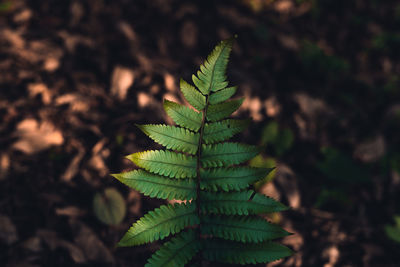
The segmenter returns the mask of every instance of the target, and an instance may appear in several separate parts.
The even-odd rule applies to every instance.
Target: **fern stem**
[[[197,155],[196,173],[197,175],[196,196],[196,205],[197,213],[200,222],[197,229],[197,235],[199,242],[201,239],[201,226],[202,222],[201,215],[201,211],[200,207],[201,201],[200,196],[201,190],[200,186],[201,180],[200,170],[201,166],[201,160],[202,150],[203,138],[205,122],[206,122],[207,111],[209,103],[209,95],[206,95],[206,104],[202,112],[202,120],[200,130],[200,136],[198,144]],[[202,266],[202,260],[200,257],[200,266]]]

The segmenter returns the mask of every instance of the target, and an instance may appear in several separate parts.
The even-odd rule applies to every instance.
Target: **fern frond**
[[[177,153],[171,151],[155,150],[151,150],[149,151],[139,152],[126,156],[126,157],[138,166],[150,172],[166,176],[173,178],[192,178],[196,176],[196,158],[191,156],[187,156],[183,154]]]
[[[186,82],[185,80],[181,79],[180,82],[180,88],[186,100],[194,107],[198,110],[200,111],[201,110],[205,107],[206,103],[206,97],[201,93],[193,86]]]
[[[188,231],[180,233],[170,240],[161,246],[159,250],[155,252],[149,260],[145,267],[158,267],[162,266],[169,267],[176,267],[183,266],[194,257],[199,250],[202,245],[197,241],[195,231],[190,228]]]
[[[240,99],[231,100],[229,101],[213,105],[209,105],[208,110],[207,116],[207,120],[212,122],[220,120],[225,118],[229,116],[240,107],[244,100],[244,98],[240,98]]]
[[[224,88],[228,85],[225,74],[229,56],[232,49],[234,39],[232,37],[231,39],[223,41],[218,45],[214,49],[208,57],[204,64],[200,66],[200,69],[197,73],[197,78],[194,74],[192,77],[193,82],[200,91],[205,95],[209,94],[210,91],[216,91],[220,90]]]
[[[177,125],[181,126],[194,131],[198,131],[200,129],[202,121],[202,115],[194,110],[190,108],[168,100],[164,100],[164,108],[166,112],[173,120]]]
[[[209,103],[212,104],[216,104],[227,100],[231,97],[236,93],[237,87],[235,86],[233,87],[228,87],[212,94],[210,95],[209,99]]]
[[[132,226],[117,245],[120,246],[130,246],[139,245],[157,240],[161,240],[168,236],[179,232],[183,229],[188,226],[194,225],[199,223],[199,219],[196,213],[196,206],[194,202],[187,204],[163,205],[153,211],[151,211],[145,215]]]
[[[230,138],[236,134],[241,132],[247,128],[251,120],[242,120],[228,119],[226,120],[220,121],[212,123],[206,123],[204,129],[203,140],[205,144],[212,144],[218,142],[224,141]]]
[[[287,209],[287,207],[271,198],[250,190],[248,191],[224,193],[205,192],[201,192],[201,197],[202,205],[200,209],[204,212],[216,214],[233,215],[244,215],[266,213],[277,212],[282,211]],[[254,194],[253,198],[250,197]]]
[[[147,196],[170,200],[175,199],[183,200],[196,198],[196,182],[192,179],[179,179],[169,178],[162,176],[150,173],[143,170],[136,170],[117,174],[112,174],[112,176],[128,186],[142,193]]]
[[[186,129],[178,127],[167,125],[158,124],[160,125],[153,125],[149,124],[147,125],[137,125],[143,132],[156,142],[166,147],[166,148],[189,153],[194,155],[197,152],[199,139],[199,133],[194,133]]]
[[[201,181],[200,186],[202,190],[216,191],[220,190],[229,191],[239,191],[249,187],[249,185],[263,178],[270,173],[273,169],[245,167],[233,167],[229,168],[222,168],[204,169],[200,170],[201,176]]]
[[[265,263],[274,261],[291,255],[292,251],[288,248],[282,245],[272,242],[266,242],[259,244],[247,244],[222,240],[209,239],[204,241],[202,256],[211,261],[216,261],[225,263],[246,265],[247,264]]]
[[[256,243],[279,238],[289,235],[289,233],[277,225],[272,224],[259,217],[248,217],[226,216],[206,216],[202,218],[202,234],[210,234],[216,237],[234,241],[238,241],[246,243],[250,242],[252,243]]]
[[[203,148],[201,162],[203,167],[219,167],[233,165],[242,163],[252,158],[258,154],[260,149],[255,146],[247,145],[236,143],[231,143],[227,142],[214,145],[203,145],[202,150]]]
[[[247,167],[241,165],[259,153],[259,147],[227,141],[232,137],[247,128],[250,121],[227,118],[240,107],[245,98],[229,99],[236,93],[237,87],[227,87],[226,70],[233,43],[233,38],[219,43],[201,66],[197,74],[192,76],[194,86],[181,79],[180,89],[191,108],[165,99],[163,106],[166,112],[176,125],[153,124],[137,125],[141,130],[153,140],[166,148],[166,150],[152,150],[134,153],[126,157],[142,169],[112,175],[123,183],[147,196],[165,199],[180,199],[186,204],[164,205],[146,214],[135,222],[119,243],[119,246],[134,246],[170,237],[148,261],[146,267],[165,266],[203,266],[205,259],[231,263],[247,264],[273,261],[290,255],[291,251],[285,247],[269,241],[289,235],[285,230],[261,218],[258,214],[282,211],[288,208],[271,198],[250,190],[251,185],[267,176],[273,169]]]

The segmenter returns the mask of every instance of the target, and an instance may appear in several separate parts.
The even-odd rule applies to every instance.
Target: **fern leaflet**
[[[139,128],[147,135],[156,142],[166,147],[166,148],[188,153],[193,155],[197,153],[199,138],[199,133],[194,133],[186,129],[178,127],[166,125],[138,125],[138,129]]]
[[[274,169],[255,168],[242,166],[242,167],[221,168],[205,169],[200,171],[201,175],[201,179],[200,186],[202,190],[215,191],[221,190],[226,191],[239,191],[243,189],[247,188],[252,184],[261,179],[270,173]]]
[[[217,216],[207,217],[209,216],[203,218],[202,225],[202,233],[208,235],[234,241],[238,241],[246,243],[255,243],[274,239],[286,236],[290,234],[278,226],[269,223],[265,220],[259,217],[242,217],[232,216],[228,217],[224,216]]]
[[[200,111],[201,110],[205,107],[206,103],[206,97],[201,93],[193,86],[189,84],[181,78],[180,83],[180,87],[183,94],[187,101],[194,107],[198,110]]]
[[[205,240],[204,242],[202,254],[205,258],[212,261],[216,261],[233,264],[255,264],[260,263],[271,262],[291,255],[292,254],[291,250],[286,247],[276,243],[272,242],[267,242],[259,244],[245,244],[237,242],[231,242],[223,240]]]
[[[210,105],[208,108],[209,113],[207,113],[207,119],[210,121],[217,121],[223,119],[227,117],[237,110],[240,107],[244,100],[244,98],[240,98],[240,99],[233,100],[213,105]]]
[[[205,144],[212,144],[218,142],[224,141],[230,138],[236,134],[241,132],[247,128],[249,124],[250,120],[240,120],[228,119],[226,120],[220,121],[212,123],[205,124],[204,129],[203,140]]]
[[[129,155],[126,157],[138,166],[143,168],[150,172],[171,177],[179,178],[194,177],[196,176],[196,161],[195,157],[188,156],[170,151],[166,151],[160,150],[155,151],[151,150],[152,151],[139,152]]]
[[[201,209],[203,212],[208,213],[230,215],[243,215],[256,214],[269,213],[283,211],[287,209],[287,207],[279,202],[278,202],[273,199],[261,194],[255,192],[251,190],[248,191],[224,193],[204,192],[201,193],[202,204]]]
[[[114,177],[123,183],[132,188],[139,191],[147,196],[164,199],[170,199],[168,200],[176,199],[183,200],[188,199],[192,199],[196,198],[195,190],[196,184],[193,179],[180,179],[168,178],[158,175],[147,172],[143,170],[133,170],[135,171],[126,172],[118,174],[113,174]]]
[[[168,267],[183,266],[199,251],[201,244],[197,241],[195,231],[191,229],[186,232],[182,232],[168,242],[165,243],[149,260],[145,267],[153,267],[164,266]]]
[[[196,131],[201,127],[202,119],[201,114],[187,107],[171,101],[165,99],[164,104],[164,108],[166,112],[174,121],[177,125],[187,128],[191,130]]]
[[[131,227],[118,244],[120,246],[130,246],[139,245],[157,240],[161,240],[168,236],[179,232],[187,226],[195,225],[199,223],[198,217],[196,214],[196,205],[193,203],[188,204],[164,205],[146,214]]]
[[[209,99],[209,103],[212,104],[217,104],[224,101],[228,99],[236,93],[237,87],[235,86],[233,87],[228,87],[212,94],[210,95]]]
[[[259,153],[259,149],[255,146],[246,145],[238,143],[229,143],[227,142],[214,145],[203,145],[203,152],[201,160],[203,167],[216,167],[229,166],[235,164],[239,164],[244,162],[254,157]]]

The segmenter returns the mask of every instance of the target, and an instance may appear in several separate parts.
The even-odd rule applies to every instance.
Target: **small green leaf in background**
[[[291,130],[289,129],[283,129],[280,133],[279,137],[276,141],[275,145],[275,149],[278,156],[282,155],[285,152],[290,149],[290,148],[293,144],[294,138],[294,136]]]
[[[394,217],[395,223],[395,225],[385,225],[385,232],[388,238],[392,239],[392,240],[397,242],[400,243],[400,216],[396,216]]]
[[[114,188],[106,188],[103,193],[97,193],[94,198],[93,205],[94,212],[97,218],[102,222],[109,225],[116,225],[122,222],[125,216],[126,212],[126,206],[125,201],[121,194]]]
[[[347,206],[349,206],[350,200],[346,193],[340,190],[332,189],[323,189],[318,196],[315,205],[314,203],[315,208],[320,209],[321,209],[326,205],[332,203],[337,204],[334,206],[340,205],[340,207],[344,208]]]
[[[337,56],[333,55],[328,55],[320,48],[318,44],[309,40],[304,40],[301,45],[301,49],[299,51],[299,55],[303,65],[305,69],[311,73],[317,74],[325,76],[332,78],[336,78],[341,75],[349,73],[350,69],[350,65],[347,60]]]
[[[262,132],[261,143],[262,145],[266,145],[269,143],[274,143],[278,137],[279,131],[279,126],[277,122],[273,121],[273,122],[268,123],[264,128]]]
[[[278,122],[272,121],[265,126],[262,132],[261,143],[264,147],[265,146],[269,145],[273,147],[275,152],[277,156],[282,156],[286,151],[290,149],[293,144],[294,140],[294,136],[292,131],[287,128],[280,130]]]
[[[249,162],[250,166],[255,167],[268,168],[272,168],[276,167],[276,160],[273,158],[267,157],[263,157],[262,155],[258,155],[255,157]],[[260,189],[263,185],[273,180],[276,174],[276,169],[274,169],[266,176],[261,180],[260,180],[254,184],[254,188],[256,191]]]
[[[397,21],[399,21],[400,19],[400,4],[397,4],[394,10],[395,11],[394,14],[395,12],[394,16]]]
[[[317,162],[316,166],[327,178],[332,180],[336,182],[349,183],[356,183],[365,182],[369,181],[369,177],[367,169],[353,161],[352,157],[334,148],[329,147],[325,147],[320,150],[324,156],[324,160]]]
[[[0,3],[0,12],[7,12],[11,10],[12,6],[12,2],[10,1],[7,1]]]
[[[400,154],[397,154],[393,155],[390,159],[390,164],[391,168],[399,174],[400,174]]]
[[[117,135],[116,135],[115,139],[116,143],[120,146],[122,146],[124,142],[124,138],[123,135],[119,134]]]
[[[260,40],[264,41],[268,41],[270,39],[271,35],[266,25],[264,24],[258,24],[253,30],[253,34]]]
[[[388,93],[394,95],[399,92],[400,76],[398,75],[392,75],[390,78],[389,76],[386,82],[383,87],[383,90]]]

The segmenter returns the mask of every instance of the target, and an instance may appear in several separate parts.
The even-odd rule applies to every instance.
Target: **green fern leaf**
[[[150,172],[166,176],[173,178],[192,178],[196,176],[196,158],[191,156],[187,156],[183,154],[177,153],[170,151],[157,150],[155,151],[151,150],[149,151],[139,152],[126,156],[126,157],[138,166]]]
[[[194,131],[198,131],[200,129],[202,121],[202,115],[194,110],[187,107],[171,101],[165,100],[164,101],[164,108],[166,112],[174,121],[177,125],[187,128]]]
[[[250,242],[252,243],[256,243],[279,238],[289,235],[290,234],[277,225],[272,224],[259,217],[246,217],[224,216],[216,216],[208,217],[206,216],[202,218],[202,234],[211,235],[221,238],[234,241],[238,241],[246,243]]]
[[[237,87],[235,86],[233,87],[229,87],[221,90],[210,95],[209,99],[209,103],[212,104],[216,104],[225,101],[231,97],[236,93]]]
[[[160,125],[137,125],[143,132],[156,142],[166,147],[166,148],[189,153],[194,155],[197,151],[198,147],[199,137],[200,135],[198,133],[194,133],[186,129],[178,127],[166,125],[158,124]]]
[[[207,259],[211,261],[215,261],[232,264],[239,264],[243,265],[250,264],[265,263],[274,261],[291,255],[292,251],[288,248],[282,245],[272,242],[266,242],[259,244],[247,244],[222,240],[210,239],[212,240],[205,240],[203,245],[204,249],[202,254]]]
[[[175,199],[183,200],[188,199],[196,199],[196,182],[192,179],[177,179],[169,178],[162,176],[150,173],[143,170],[135,170],[131,171],[112,175],[117,179],[128,186],[142,193],[147,196],[170,200]]]
[[[149,260],[145,267],[158,267],[162,266],[169,267],[177,267],[184,266],[187,262],[191,260],[194,255],[199,251],[200,247],[200,243],[197,241],[195,231],[191,229],[186,232],[182,232],[163,245],[159,250],[155,252]]]
[[[229,116],[240,107],[244,100],[244,98],[239,98],[241,99],[232,100],[225,102],[213,105],[209,105],[207,115],[207,120],[213,122],[213,121],[217,121],[225,118]]]
[[[212,91],[217,91],[225,88],[228,84],[225,73],[228,62],[228,58],[232,49],[234,39],[233,38],[223,41],[218,45],[214,49],[210,55],[207,58],[203,65],[200,66],[200,69],[197,73],[197,78],[194,74],[192,77],[193,82],[196,86],[204,95],[208,95]]]
[[[205,124],[203,138],[205,144],[210,144],[227,140],[228,139],[247,128],[251,120],[241,120],[227,119],[219,122],[209,123]]]
[[[199,223],[199,219],[196,212],[196,206],[194,202],[187,204],[164,205],[146,214],[131,227],[118,244],[118,246],[130,246],[139,245],[157,240],[161,240],[168,236],[179,232],[186,227],[194,225]]]
[[[258,154],[259,150],[256,146],[246,145],[238,143],[227,143],[229,142],[212,145],[203,145],[203,148],[201,162],[203,167],[219,167],[242,163],[252,158]]]
[[[274,169],[268,169],[239,166],[259,153],[258,147],[226,141],[247,128],[250,120],[228,119],[240,107],[245,98],[229,99],[236,93],[237,87],[228,87],[226,76],[226,69],[232,48],[233,38],[220,43],[206,59],[197,74],[192,76],[194,86],[181,79],[180,88],[191,108],[165,99],[164,108],[168,116],[172,118],[176,126],[157,124],[149,124],[137,126],[149,137],[167,149],[165,150],[153,150],[136,153],[126,156],[141,169],[112,175],[123,183],[147,196],[165,199],[180,199],[186,204],[164,205],[146,214],[135,223],[119,242],[119,246],[134,246],[162,239],[175,234],[151,256],[146,266],[183,266],[189,263],[190,266],[202,266],[205,259],[231,263],[245,264],[266,262],[276,260],[292,254],[288,248],[269,241],[290,234],[278,226],[270,223],[257,215],[265,213],[284,211],[287,207],[271,198],[255,192],[249,188],[256,182],[262,179]]]
[[[216,191],[220,190],[229,191],[239,191],[248,187],[255,182],[263,178],[270,173],[273,169],[256,168],[246,167],[236,167],[234,168],[224,168],[204,169],[200,170],[201,175],[201,179],[200,186],[202,190]]]
[[[287,207],[271,198],[250,190],[248,191],[225,193],[203,192],[200,194],[202,203],[201,210],[205,212],[217,214],[232,215],[244,215],[266,213],[276,212],[283,211],[287,209]],[[251,197],[254,195],[253,199]]]
[[[185,80],[181,79],[180,82],[180,87],[183,94],[186,100],[194,107],[198,110],[202,110],[205,107],[206,103],[206,97],[202,94],[193,86],[186,82]]]

